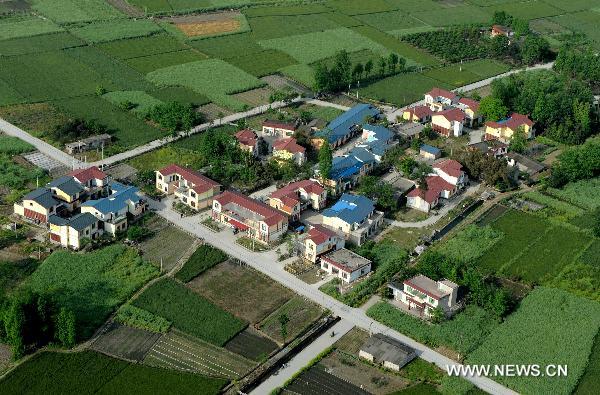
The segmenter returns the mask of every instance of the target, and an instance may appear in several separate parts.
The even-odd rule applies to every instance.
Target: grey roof
[[[81,213],[71,218],[69,222],[69,226],[77,231],[80,231],[90,226],[99,220],[93,215],[89,213]]]
[[[43,207],[47,209],[58,205],[61,203],[53,197],[51,190],[44,188],[39,188],[27,194],[23,198],[23,200],[30,200],[34,201]]]
[[[438,148],[427,144],[423,144],[420,146],[420,150],[428,153],[436,155],[441,153],[441,150]]]
[[[52,215],[48,217],[48,222],[53,225],[62,226],[67,225],[69,222],[69,220],[65,218],[57,216],[58,215]]]
[[[343,248],[330,252],[321,258],[330,262],[334,262],[348,269],[353,271],[361,268],[370,264],[371,262],[370,260],[359,255],[345,248]]]
[[[379,333],[378,333],[371,336],[360,349],[362,351],[372,355],[377,362],[390,362],[402,367],[410,361],[416,356],[414,349],[403,343],[397,340]]]
[[[529,174],[534,174],[539,172],[545,169],[547,167],[541,163],[531,159],[523,155],[514,152],[510,152],[506,155],[510,158],[514,159],[517,163],[526,168]]]
[[[60,189],[62,191],[72,196],[83,191],[84,189],[80,183],[75,180],[72,176],[62,176],[48,183],[48,187]]]
[[[423,124],[410,122],[406,123],[399,126],[398,130],[400,134],[406,136],[410,137],[421,133],[425,126]]]

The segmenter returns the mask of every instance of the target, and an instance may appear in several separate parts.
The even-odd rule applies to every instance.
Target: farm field
[[[263,361],[269,354],[277,349],[278,345],[273,341],[263,336],[251,327],[248,327],[233,338],[224,346],[226,349],[234,353],[244,356],[244,357],[254,361]]]
[[[148,352],[159,339],[163,335],[122,325],[116,323],[112,323],[103,334],[94,341],[91,347],[94,350],[118,358],[138,362],[142,361]]]
[[[205,377],[200,375],[178,372],[135,364],[116,359],[91,351],[68,353],[42,352],[36,355],[3,378],[0,382],[3,394],[42,393],[63,393],[67,388],[69,393],[89,393],[112,394],[123,391],[135,393],[172,394],[174,390],[181,394],[218,394],[228,381],[222,379]]]
[[[358,387],[327,372],[323,367],[316,365],[305,371],[292,381],[287,387],[285,388],[293,393],[307,394],[312,393],[319,393],[324,388],[334,388],[340,393],[347,394],[366,395],[370,393]]]
[[[35,271],[23,285],[36,292],[46,292],[50,289],[54,289],[53,296],[59,306],[68,308],[74,312],[77,318],[77,330],[78,338],[84,339],[92,335],[95,330],[102,324],[114,309],[128,298],[140,287],[158,274],[158,270],[138,256],[136,251],[121,245],[113,245],[90,253],[78,254],[67,251],[58,251],[49,256]]]
[[[449,89],[453,89],[452,85],[434,79],[418,73],[411,73],[407,74],[401,74],[386,78],[359,89],[359,95],[365,96],[380,101],[392,103],[398,106],[402,106],[422,99],[423,94],[435,87]]]
[[[182,268],[176,273],[175,277],[179,280],[185,283],[188,282],[218,264],[225,261],[228,257],[224,252],[207,244],[203,244],[198,247],[189,258]]]
[[[172,322],[173,327],[191,335],[216,345],[221,346],[247,326],[247,324],[229,313],[221,309],[206,299],[196,294],[174,279],[162,279],[145,290],[132,304],[164,318]]]
[[[278,342],[283,343],[298,336],[323,314],[323,310],[317,305],[304,299],[299,296],[295,296],[264,319],[259,325],[259,329],[268,336]],[[286,315],[289,319],[287,326],[287,336],[285,340],[281,333],[281,325],[279,319],[281,315]]]
[[[243,376],[254,367],[255,363],[241,356],[178,331],[171,331],[156,341],[144,359],[144,364],[153,366],[190,372],[215,377],[221,377],[233,380]]]
[[[523,364],[538,364],[542,366],[559,363],[568,365],[568,376],[545,378],[535,377],[495,377],[499,382],[521,393],[542,393],[569,394],[574,390],[580,376],[584,374],[596,335],[600,327],[600,306],[595,302],[574,296],[565,291],[540,287],[532,291],[521,303],[517,311],[511,315],[487,337],[480,347],[467,357],[467,363],[504,364],[516,363]],[[557,327],[556,322],[569,323]]]
[[[223,262],[199,276],[187,284],[190,289],[209,300],[216,305],[250,323],[257,323],[286,302],[293,296],[292,292],[270,279],[265,277],[252,269],[229,262]]]
[[[574,393],[576,395],[593,395],[597,390],[598,378],[600,374],[600,332],[596,336],[590,355],[586,369],[583,375],[582,375]]]

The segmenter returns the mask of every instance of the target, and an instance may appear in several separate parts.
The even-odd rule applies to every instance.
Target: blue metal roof
[[[344,193],[336,203],[330,208],[323,211],[323,216],[328,217],[336,217],[348,223],[360,223],[367,219],[374,210],[374,202],[363,196]]]
[[[376,116],[380,114],[379,110],[373,106],[368,104],[360,104],[353,107],[329,123],[326,128],[315,133],[316,136],[323,137],[327,137],[329,143],[332,143],[351,133],[352,127],[356,125],[360,125],[364,122],[366,117]]]
[[[52,193],[50,189],[44,188],[39,188],[27,194],[23,198],[23,200],[30,200],[34,201],[43,207],[47,209],[60,204],[58,200],[54,198]]]
[[[363,165],[358,159],[352,156],[346,157],[334,157],[332,163],[332,169],[330,173],[329,178],[333,180],[339,180],[350,176],[358,173]]]
[[[365,130],[372,131],[374,134],[374,136],[367,138],[367,142],[375,141],[377,140],[386,142],[392,139],[393,134],[388,128],[378,125],[365,124],[361,127]]]
[[[139,191],[136,187],[131,186],[127,186],[117,182],[112,182],[110,186],[112,193],[110,196],[101,199],[88,201],[82,204],[82,206],[89,207],[93,207],[100,212],[104,214],[117,213],[127,207],[127,201],[130,200],[136,202],[140,200]]]
[[[427,144],[422,144],[420,148],[420,150],[424,151],[431,154],[436,155],[440,153],[441,153],[441,151],[440,149]]]
[[[374,163],[376,160],[374,155],[367,149],[363,147],[354,147],[349,153],[350,156],[353,156],[361,162],[366,163]]]

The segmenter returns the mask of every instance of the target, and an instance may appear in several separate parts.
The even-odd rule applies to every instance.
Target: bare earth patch
[[[217,21],[189,22],[183,23],[176,23],[175,26],[187,36],[192,37],[212,35],[234,32],[240,29],[241,25],[240,21],[236,19],[229,19],[231,20]]]

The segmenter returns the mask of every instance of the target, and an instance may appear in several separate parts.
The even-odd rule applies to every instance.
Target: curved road
[[[368,317],[363,310],[350,307],[322,292],[291,274],[285,271],[282,264],[278,262],[276,252],[272,250],[260,253],[252,252],[235,243],[235,236],[230,232],[226,230],[216,233],[201,225],[197,216],[181,218],[179,213],[173,210],[170,203],[171,199],[164,199],[161,203],[148,198],[150,206],[156,213],[190,233],[195,235],[212,245],[225,250],[229,255],[247,264],[304,297],[330,310],[334,314],[354,325],[374,333],[383,333],[407,344],[415,349],[420,357],[427,361],[435,364],[445,371],[447,365],[458,365],[458,363],[426,346]],[[486,377],[463,377],[483,390],[492,394],[513,394],[517,393]]]

